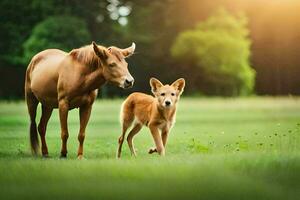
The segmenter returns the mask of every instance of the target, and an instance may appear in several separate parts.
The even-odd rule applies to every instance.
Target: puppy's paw
[[[157,149],[154,147],[153,147],[149,149],[148,153],[151,154],[157,152]]]

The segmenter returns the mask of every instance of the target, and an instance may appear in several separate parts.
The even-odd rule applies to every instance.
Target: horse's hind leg
[[[80,107],[80,130],[78,136],[79,145],[78,152],[77,157],[78,155],[78,159],[82,159],[83,151],[83,145],[85,137],[85,132],[87,124],[88,123],[91,111],[92,105],[85,105],[87,106]]]
[[[28,112],[30,116],[30,140],[32,153],[35,155],[38,153],[39,144],[38,140],[38,136],[36,122],[35,123],[36,113],[37,107],[39,102],[38,101],[32,92],[28,91],[25,91],[25,96],[28,109]]]
[[[61,154],[61,158],[66,158],[67,156],[67,142],[69,135],[67,122],[68,116],[69,107],[69,103],[67,100],[63,99],[59,101],[59,113],[61,129],[61,137],[62,141]]]
[[[47,106],[42,105],[42,113],[40,121],[38,126],[38,130],[40,135],[41,141],[41,145],[42,155],[45,157],[49,156],[48,155],[48,150],[45,137],[46,133],[46,131],[47,125],[53,110],[53,108],[45,107]]]

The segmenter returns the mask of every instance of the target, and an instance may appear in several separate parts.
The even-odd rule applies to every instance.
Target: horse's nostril
[[[126,79],[125,82],[126,84],[131,85],[133,84],[134,80],[133,79],[131,80]]]
[[[124,83],[124,87],[127,88],[129,88],[133,86],[134,79],[129,79],[131,80],[125,79]]]

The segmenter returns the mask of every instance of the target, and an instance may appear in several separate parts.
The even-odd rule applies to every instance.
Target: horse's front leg
[[[69,108],[69,103],[68,101],[63,99],[59,101],[59,113],[61,129],[62,149],[61,147],[61,157],[63,158],[67,157],[67,141],[69,136],[68,129],[67,121]]]
[[[83,157],[83,145],[85,137],[85,132],[87,124],[89,120],[91,111],[92,105],[85,105],[81,107],[80,108],[79,112],[80,116],[80,128],[78,136],[79,145],[78,152],[77,157],[78,155],[78,159],[82,159]]]

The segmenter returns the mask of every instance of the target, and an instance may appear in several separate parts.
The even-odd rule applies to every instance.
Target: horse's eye
[[[171,96],[175,96],[175,93],[171,93]]]
[[[165,93],[161,93],[161,96],[165,96]]]
[[[113,67],[116,66],[116,63],[113,63],[109,64],[109,67]]]

